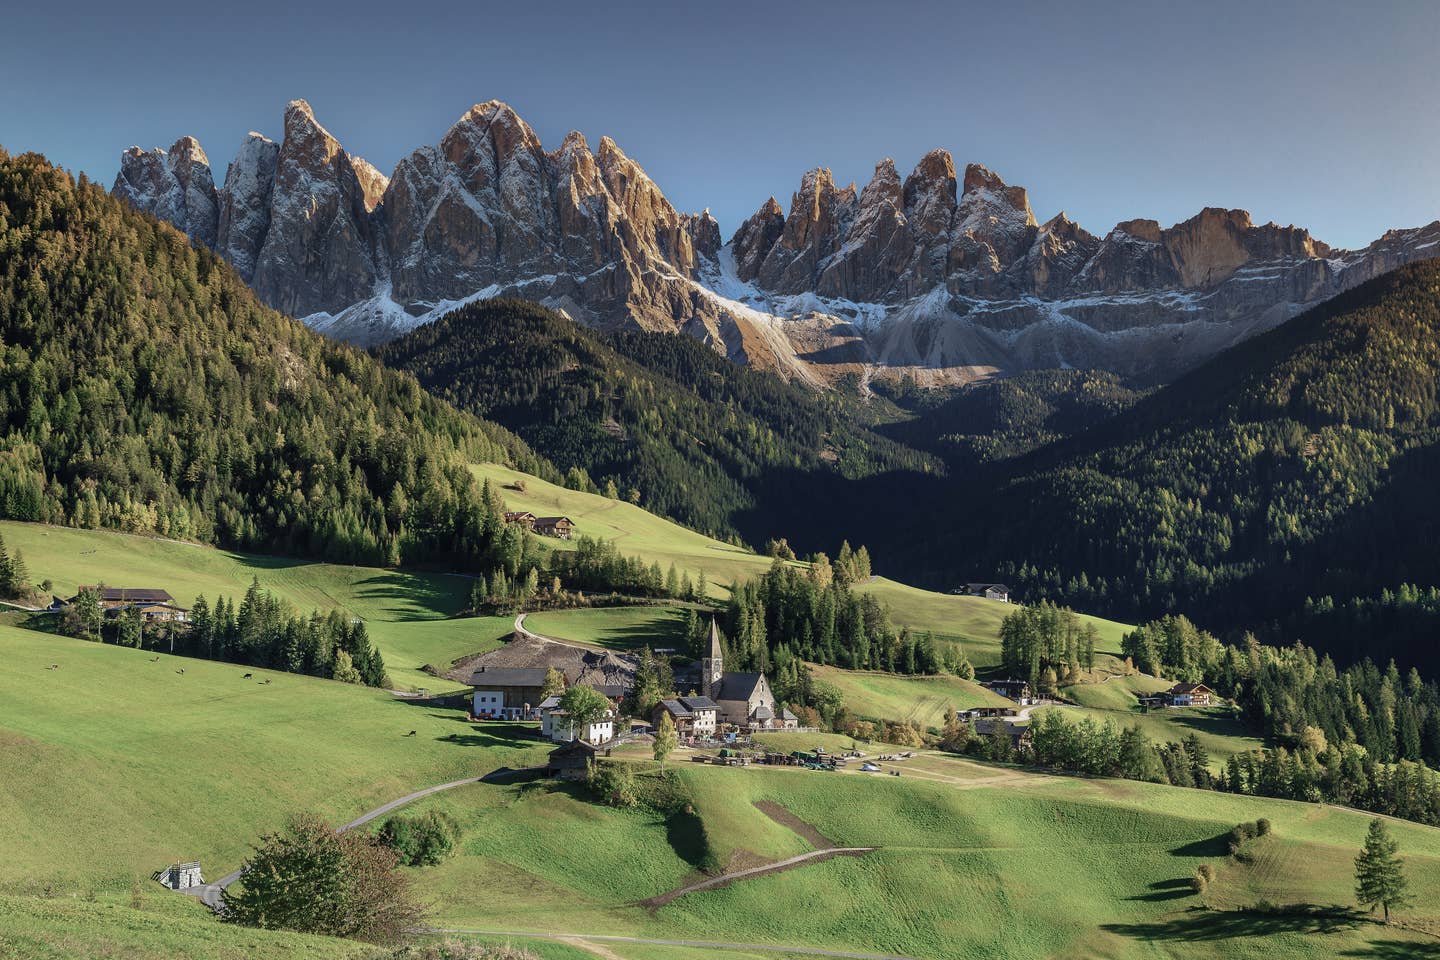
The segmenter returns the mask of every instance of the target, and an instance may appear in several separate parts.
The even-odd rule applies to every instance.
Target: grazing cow
[[[182,675],[186,672],[184,668],[181,668],[176,671],[177,675]]]
[[[156,657],[151,658],[150,662],[159,662],[161,658],[161,657],[157,655]]]
[[[59,664],[53,664],[46,668],[49,670],[59,670]]]
[[[405,736],[410,737],[414,737],[418,734],[416,730],[412,730]]]
[[[242,678],[245,679],[249,679],[253,677],[253,673],[245,673]]]
[[[268,678],[263,681],[263,685],[268,685],[272,682],[272,678]]]

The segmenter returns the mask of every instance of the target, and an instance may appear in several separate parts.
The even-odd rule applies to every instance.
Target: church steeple
[[[723,650],[717,624],[712,616],[709,639],[706,654],[701,660],[701,692],[703,696],[714,698],[719,695],[724,671]]]

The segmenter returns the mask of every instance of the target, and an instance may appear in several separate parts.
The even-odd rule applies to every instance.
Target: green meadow
[[[0,521],[6,545],[23,553],[33,581],[53,580],[55,594],[68,598],[83,584],[156,587],[168,590],[180,604],[188,606],[202,593],[212,604],[220,594],[239,601],[253,579],[303,613],[336,609],[365,621],[369,635],[382,652],[393,681],[403,687],[427,687],[433,690],[455,686],[420,671],[427,663],[445,667],[461,656],[493,647],[511,631],[511,618],[450,618],[468,604],[470,579],[447,574],[329,564],[221,550],[202,545],[109,532]]]
[[[1365,833],[1367,817],[1343,810],[1126,782],[1044,776],[929,754],[925,766],[901,777],[764,768],[726,769],[673,762],[673,775],[688,794],[698,823],[643,808],[621,810],[595,805],[571,784],[475,785],[422,802],[448,811],[465,825],[462,852],[440,867],[415,872],[418,884],[438,902],[443,925],[523,930],[575,929],[587,932],[891,953],[918,958],[1005,957],[1302,957],[1431,955],[1435,941],[1407,930],[1383,927],[1329,908],[1351,903],[1351,861]],[[747,867],[803,853],[815,844],[760,811],[757,802],[776,804],[836,845],[878,847],[864,856],[829,859],[680,896],[659,907],[641,902],[692,882],[708,869]],[[1440,830],[1396,823],[1418,905],[1407,917],[1411,923],[1440,923]],[[1251,863],[1228,857],[1225,836],[1235,823],[1270,817],[1275,834],[1253,842]],[[1221,877],[1203,896],[1192,893],[1187,881],[1200,863],[1212,863]],[[1276,912],[1255,911],[1261,900],[1278,905]]]
[[[6,825],[5,856],[0,857],[0,890],[37,889],[47,882],[58,889],[116,891],[172,862],[199,858],[209,878],[237,867],[254,838],[281,827],[290,814],[311,809],[340,824],[385,801],[427,786],[532,763],[544,753],[543,745],[515,738],[515,729],[503,724],[468,725],[460,712],[396,700],[383,691],[214,662],[160,655],[0,626],[0,758],[0,821]]]
[[[1006,602],[928,591],[879,577],[858,589],[872,594],[889,606],[893,621],[898,625],[909,626],[912,630],[933,632],[936,636],[958,642],[975,667],[981,670],[998,666],[1001,658],[999,635],[1001,621],[1016,608]],[[1134,628],[1128,625],[1082,614],[1081,621],[1095,624],[1100,636],[1099,651],[1106,653],[1119,653],[1122,634]]]
[[[473,465],[474,474],[495,484],[510,510],[527,510],[540,516],[566,515],[576,523],[576,535],[614,541],[624,555],[638,555],[667,569],[671,563],[694,578],[704,572],[711,596],[720,597],[731,581],[757,575],[768,569],[772,561],[741,547],[725,544],[650,513],[628,502],[612,500],[598,495],[571,490],[496,464]],[[553,549],[566,549],[563,541],[541,538],[541,544]],[[524,493],[513,488],[520,481],[525,485]]]
[[[859,716],[890,720],[912,721],[921,731],[942,726],[947,707],[960,710],[983,706],[1006,706],[1014,703],[974,683],[952,676],[929,676],[915,677],[866,671],[852,671],[834,667],[812,665],[811,669],[816,679],[830,684],[839,691],[851,712]]]
[[[617,650],[634,650],[643,647],[680,649],[684,645],[687,608],[673,605],[610,607],[539,612],[527,616],[525,623],[527,629],[540,635],[587,645]]]

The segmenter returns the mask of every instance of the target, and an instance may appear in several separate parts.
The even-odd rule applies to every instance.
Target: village
[[[675,687],[649,706],[634,703],[637,657],[632,653],[598,650],[529,632],[521,614],[513,638],[498,649],[459,661],[448,676],[470,688],[464,703],[471,722],[504,721],[535,725],[532,735],[555,744],[544,772],[560,779],[583,778],[594,761],[621,746],[652,741],[663,727],[673,731],[676,745],[694,762],[736,767],[762,764],[829,770],[845,769],[853,760],[862,772],[881,772],[878,762],[909,759],[904,751],[870,758],[856,746],[840,754],[820,748],[780,752],[755,745],[754,735],[773,732],[818,732],[802,725],[794,711],[776,699],[765,673],[728,671],[718,623],[712,617],[704,655],[674,675]],[[164,588],[86,585],[70,598],[53,597],[48,610],[59,615],[93,601],[105,623],[131,619],[148,628],[183,627],[190,613]],[[983,687],[1014,705],[969,707],[955,712],[980,737],[1003,737],[1016,752],[1028,745],[1031,714],[1038,707],[1070,705],[1063,700],[1041,697],[1025,679],[1000,678],[983,681]],[[1211,706],[1214,691],[1202,683],[1180,682],[1163,691],[1138,695],[1135,702],[1141,711]],[[569,540],[575,525],[566,516],[539,517],[527,512],[511,512],[505,519],[547,536]],[[1009,604],[1010,588],[997,583],[971,583],[952,592]],[[594,693],[585,708],[577,711],[567,692],[578,687]]]

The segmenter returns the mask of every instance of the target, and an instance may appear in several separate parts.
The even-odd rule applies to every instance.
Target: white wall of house
[[[614,712],[609,710],[601,720],[581,728],[579,732],[567,713],[555,710],[547,710],[542,712],[542,735],[555,742],[568,742],[575,739],[582,739],[594,744],[607,742],[614,738]]]
[[[472,713],[476,716],[500,716],[504,714],[504,692],[497,690],[486,690],[476,689],[473,696],[473,706]]]
[[[714,736],[717,726],[717,710],[699,710],[694,712],[692,716],[693,732],[695,736],[704,737]]]

